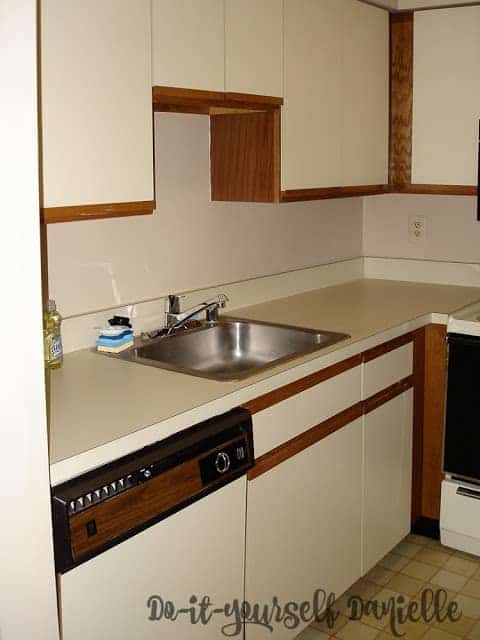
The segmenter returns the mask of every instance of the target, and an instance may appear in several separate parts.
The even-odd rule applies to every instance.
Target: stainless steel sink
[[[148,365],[220,381],[239,380],[296,357],[317,351],[349,337],[345,334],[232,318],[222,318],[218,321],[202,323],[199,328],[178,332],[172,335],[160,337],[144,342],[137,340],[134,347],[120,354],[120,358]]]

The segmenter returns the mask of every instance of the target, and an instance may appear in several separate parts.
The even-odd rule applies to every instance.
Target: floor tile
[[[402,625],[398,625],[396,628],[397,633],[401,634],[402,640],[418,640],[424,637],[429,628],[428,626],[422,623],[408,622]],[[398,640],[398,636],[395,636],[390,628],[386,628],[378,638],[378,640],[385,640],[395,638]]]
[[[476,580],[480,580],[480,566],[479,568],[474,576],[474,577]]]
[[[446,563],[452,556],[442,550],[431,548],[428,546],[421,549],[415,557],[415,561],[422,562],[429,564],[439,567],[443,567]]]
[[[409,534],[404,540],[404,541],[422,546],[426,546],[428,543],[429,539],[423,536],[421,536],[414,534]]]
[[[431,583],[439,586],[448,590],[454,591],[456,592],[462,590],[468,581],[467,577],[442,569],[431,579]]]
[[[480,580],[473,579],[468,581],[465,586],[461,589],[461,593],[472,597],[480,599]]]
[[[393,551],[397,554],[410,558],[414,557],[420,550],[419,545],[410,543],[410,542],[403,541],[395,547]]]
[[[468,640],[480,640],[480,622],[476,622],[474,626],[470,631],[467,636]]]
[[[427,547],[435,550],[439,550],[447,554],[448,555],[452,555],[456,551],[453,549],[445,546],[441,544],[442,543],[438,540],[428,539],[427,546],[426,544]]]
[[[351,621],[334,636],[343,640],[374,640],[380,632],[376,629],[356,621]]]
[[[303,631],[300,635],[296,636],[296,640],[328,640],[329,636],[322,632],[312,627],[309,627]]]
[[[430,628],[424,636],[423,636],[422,640],[458,640],[458,636],[455,636],[449,633],[447,633],[439,629],[435,628]]]
[[[471,561],[477,564],[477,566],[480,566],[480,557],[476,555],[461,551],[457,550],[455,550],[454,555]]]
[[[398,593],[403,594],[410,596],[414,596],[421,590],[425,583],[421,581],[403,574],[396,574],[391,578],[387,584],[387,587]]]
[[[476,573],[478,569],[478,565],[476,562],[469,560],[453,555],[448,560],[445,564],[443,568],[454,573],[457,573],[464,576],[471,577]]]
[[[401,573],[420,580],[427,582],[438,572],[438,568],[428,564],[412,560],[403,569],[402,567]]]
[[[361,579],[355,583],[346,593],[351,596],[356,596],[361,598],[365,601],[371,599],[376,594],[380,591],[380,586],[366,579]]]
[[[458,604],[459,608],[463,615],[467,617],[476,619],[476,620],[480,619],[480,599],[476,599],[462,594],[458,594],[455,596],[455,600]]]
[[[367,574],[366,578],[370,581],[378,585],[383,586],[389,581],[394,574],[394,572],[390,570],[377,565]]]
[[[388,553],[383,559],[378,562],[379,566],[390,570],[394,572],[398,572],[409,563],[409,559],[396,553]],[[421,548],[417,546],[417,550]]]
[[[472,619],[463,616],[458,620],[454,621],[446,620],[443,622],[435,622],[433,626],[453,635],[462,638],[466,637],[467,635],[472,629],[476,623],[476,621]]]
[[[317,630],[321,631],[328,635],[333,635],[339,631],[347,624],[348,620],[345,616],[340,615],[335,621],[331,628],[328,623],[328,619],[323,620],[318,622],[313,622],[311,626]]]

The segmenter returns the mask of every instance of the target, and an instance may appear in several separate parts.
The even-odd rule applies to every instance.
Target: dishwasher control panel
[[[252,422],[249,412],[240,408],[202,423],[93,471],[53,488],[52,495],[56,568],[58,572],[63,573],[163,519],[245,474],[254,465]]]

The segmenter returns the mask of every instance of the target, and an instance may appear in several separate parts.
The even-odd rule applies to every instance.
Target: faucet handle
[[[172,294],[169,294],[165,300],[165,312],[168,313],[179,314],[181,306],[179,301],[186,296],[180,296]]]
[[[218,301],[219,305],[221,308],[225,308],[226,304],[229,300],[229,299],[227,295],[223,293],[220,293],[218,296]]]

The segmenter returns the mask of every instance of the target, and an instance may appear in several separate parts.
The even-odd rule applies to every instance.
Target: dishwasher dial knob
[[[219,452],[216,457],[215,462],[215,468],[219,474],[223,474],[229,470],[231,462],[230,463],[230,458],[228,454],[224,452]]]

